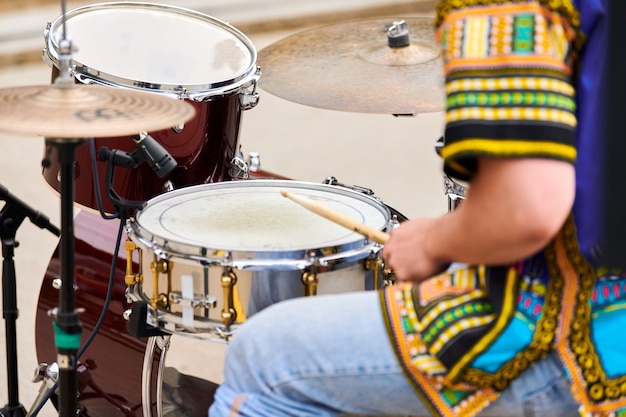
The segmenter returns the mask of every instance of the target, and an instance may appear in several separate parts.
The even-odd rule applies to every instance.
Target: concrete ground
[[[420,114],[414,117],[399,117],[331,111],[288,102],[261,90],[261,100],[257,107],[244,113],[240,142],[244,153],[258,152],[261,157],[262,168],[301,181],[320,182],[332,174],[341,182],[370,188],[387,204],[409,217],[437,215],[445,212],[447,208],[439,162],[434,150],[434,143],[442,134],[443,118],[441,113]],[[20,245],[15,252],[19,316],[18,323],[19,400],[28,410],[40,386],[29,381],[37,364],[34,341],[36,331],[34,317],[43,276],[58,241],[52,234],[35,226],[26,220],[16,235]],[[0,184],[28,204],[48,216],[56,225],[60,226],[60,201],[41,176],[40,164],[43,148],[43,138],[0,133]],[[0,67],[0,88],[23,85],[48,84],[51,69],[41,62],[26,60],[25,64]],[[267,32],[253,32],[248,35],[258,50],[302,28],[284,28]],[[7,403],[6,368],[0,364],[0,406]],[[42,15],[34,13],[29,21],[31,27],[39,25],[43,31],[45,24]],[[54,409],[49,403],[40,414],[45,417],[55,415]],[[381,7],[389,2],[374,0],[370,6]],[[312,15],[320,11],[305,10],[300,16]],[[4,343],[0,344],[0,356],[5,357]],[[225,20],[235,21],[234,14]],[[4,332],[0,332],[0,339],[5,340]],[[309,27],[320,23],[309,21]],[[332,72],[324,75],[332,78]],[[281,2],[267,2],[274,5]]]

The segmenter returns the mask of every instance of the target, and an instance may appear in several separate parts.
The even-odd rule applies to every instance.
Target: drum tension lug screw
[[[223,291],[224,306],[221,313],[221,319],[222,323],[228,326],[234,323],[237,318],[237,313],[234,301],[234,287],[237,282],[237,277],[231,268],[226,268],[221,277],[221,284]]]
[[[135,243],[131,239],[127,239],[125,243],[125,247],[127,254],[127,259],[125,281],[126,285],[129,286],[143,283],[143,275],[141,271],[142,256],[142,252]],[[133,268],[133,252],[137,249],[139,256],[139,261],[140,269],[138,273],[134,273]]]

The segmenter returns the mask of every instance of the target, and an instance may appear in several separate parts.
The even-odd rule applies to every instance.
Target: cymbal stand
[[[55,226],[51,225],[47,217],[30,207],[14,196],[4,187],[0,185],[0,200],[4,200],[5,204],[0,213],[0,237],[2,241],[3,270],[2,274],[3,316],[5,321],[7,374],[8,402],[0,411],[0,417],[23,417],[27,412],[19,400],[19,382],[17,364],[17,336],[16,325],[19,314],[17,303],[15,266],[14,261],[14,249],[20,245],[15,238],[18,229],[27,216],[33,223],[41,228],[46,228],[57,236],[61,233]]]
[[[61,229],[60,249],[61,269],[61,288],[59,300],[59,307],[50,312],[54,320],[55,336],[55,341],[58,353],[59,379],[59,416],[64,417],[75,417],[77,408],[78,383],[77,372],[77,353],[80,346],[80,339],[82,330],[79,320],[79,311],[75,310],[74,275],[74,229],[73,218],[74,190],[74,170],[76,148],[84,143],[85,139],[46,139],[47,146],[57,147],[60,166]]]
[[[57,361],[59,369],[59,417],[76,417],[78,403],[77,399],[78,393],[77,354],[80,346],[82,329],[79,319],[79,311],[75,310],[74,229],[73,209],[74,201],[74,187],[76,152],[76,148],[85,142],[88,138],[46,138],[46,146],[56,147],[60,169],[61,229],[61,237],[59,246],[61,263],[60,268],[61,288],[59,296],[59,307],[52,310],[49,314],[53,317],[55,334],[55,342],[58,353]],[[74,80],[70,72],[72,45],[71,41],[66,37],[64,28],[64,36],[60,43],[60,55],[59,59],[60,73],[53,85],[58,88],[73,88]]]

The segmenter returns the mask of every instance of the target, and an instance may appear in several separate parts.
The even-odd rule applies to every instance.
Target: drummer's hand
[[[433,276],[446,270],[449,265],[449,262],[443,262],[432,257],[427,250],[426,240],[431,233],[437,233],[434,229],[435,219],[423,218],[415,218],[401,223],[399,227],[391,231],[389,239],[384,246],[382,254],[385,262],[385,267],[392,269],[395,275],[398,280],[409,280],[417,282]]]

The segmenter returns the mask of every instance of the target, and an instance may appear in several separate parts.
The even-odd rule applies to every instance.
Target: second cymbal
[[[279,97],[298,103],[325,109],[366,113],[395,114],[413,114],[440,111],[444,109],[444,78],[440,47],[435,41],[432,18],[414,18],[401,19],[381,19],[350,22],[330,25],[301,32],[287,37],[259,51],[259,63],[263,72],[259,84],[261,88]],[[400,21],[408,35],[408,43],[403,46],[391,46],[390,32]]]
[[[44,136],[61,139],[83,138],[135,134],[142,130],[149,131],[159,130],[181,124],[194,116],[195,112],[192,106],[184,101],[152,93],[94,85],[76,84],[70,87],[60,87],[53,85],[25,86],[0,89],[0,130],[9,133]]]

